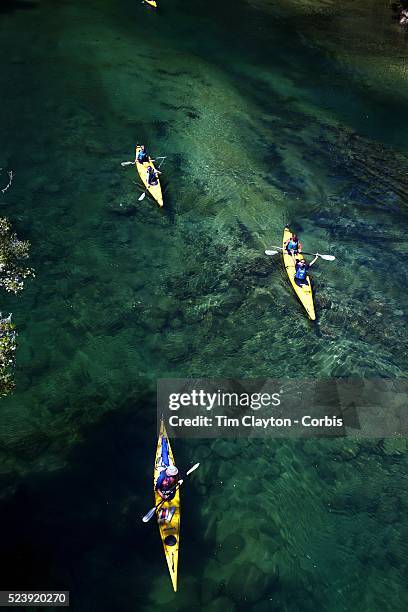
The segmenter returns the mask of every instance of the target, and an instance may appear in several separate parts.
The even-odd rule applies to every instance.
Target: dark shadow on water
[[[0,3],[0,13],[9,13],[13,12],[17,10],[28,10],[38,8],[38,2],[33,2],[29,0],[2,0]]]
[[[48,589],[58,588],[71,591],[71,599],[75,609],[90,609],[97,604],[90,600],[100,591],[99,609],[108,609],[113,605],[123,610],[134,608],[142,580],[146,581],[146,567],[157,570],[158,554],[153,543],[158,541],[139,519],[152,500],[151,487],[152,458],[155,444],[155,413],[145,405],[138,410],[133,404],[118,412],[109,415],[86,435],[86,442],[71,451],[66,469],[52,473],[44,473],[21,482],[13,496],[1,502],[0,513],[3,528],[2,547],[8,563],[3,568],[2,584],[13,588]],[[118,601],[121,580],[129,595],[129,584],[134,592],[129,599]],[[132,601],[132,606],[126,607],[127,601]]]

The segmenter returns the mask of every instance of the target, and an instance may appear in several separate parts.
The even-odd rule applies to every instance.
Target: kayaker
[[[137,161],[141,164],[145,163],[150,161],[150,157],[147,152],[145,148],[145,145],[141,145],[137,155]]]
[[[294,259],[294,255],[302,252],[302,246],[297,234],[293,233],[289,239],[285,241],[284,246],[289,254],[291,254],[293,259]]]
[[[302,246],[298,237],[297,234],[293,233],[289,239],[285,241],[284,246],[288,252],[289,253],[297,254],[298,253],[302,252]]]
[[[149,186],[152,185],[156,185],[158,182],[160,173],[162,172],[152,167],[154,166],[149,165],[147,169],[147,183]]]
[[[158,478],[156,484],[156,489],[160,496],[164,499],[168,501],[174,498],[176,492],[176,488],[178,480],[179,480],[178,475],[179,474],[178,469],[175,465],[171,465],[164,469],[163,469]]]
[[[307,273],[310,267],[315,263],[318,258],[318,253],[315,257],[309,264],[303,259],[296,261],[295,266],[295,274],[294,279],[296,284],[300,287],[305,284],[308,284]]]

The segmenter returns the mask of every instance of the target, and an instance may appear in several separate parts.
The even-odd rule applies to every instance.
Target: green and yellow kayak
[[[288,227],[285,226],[283,236],[283,262],[291,284],[296,294],[306,311],[311,320],[315,320],[316,318],[314,306],[313,292],[309,275],[307,275],[307,283],[301,286],[297,285],[294,280],[295,274],[295,268],[292,257],[285,249],[285,242],[291,237],[292,233]],[[304,259],[302,254],[299,253],[294,257],[298,260]]]
[[[156,513],[160,534],[169,571],[174,591],[177,591],[178,562],[180,523],[180,490],[178,488],[173,499],[164,503]],[[156,490],[156,483],[161,471],[170,465],[174,465],[174,458],[163,420],[162,419],[161,423],[156,453],[154,471],[154,493],[156,506],[163,500]]]

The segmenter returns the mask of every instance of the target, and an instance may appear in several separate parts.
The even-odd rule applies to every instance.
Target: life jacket
[[[307,266],[305,265],[304,267],[299,265],[296,266],[295,278],[299,280],[305,280],[307,275]]]
[[[139,150],[137,158],[139,163],[143,163],[147,162],[149,157],[146,151]]]
[[[299,241],[293,241],[291,237],[286,247],[288,251],[295,250],[293,251],[298,251],[299,243]]]
[[[157,176],[155,170],[150,166],[147,171],[147,181],[149,185],[153,185],[157,183]]]

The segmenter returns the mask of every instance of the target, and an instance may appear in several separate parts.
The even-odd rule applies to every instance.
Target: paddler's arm
[[[298,252],[301,253],[302,251],[302,244],[299,240],[298,245]]]
[[[317,260],[319,256],[319,254],[316,254],[315,258],[310,262],[309,267],[311,267]]]

